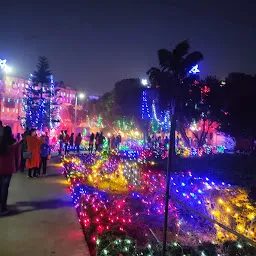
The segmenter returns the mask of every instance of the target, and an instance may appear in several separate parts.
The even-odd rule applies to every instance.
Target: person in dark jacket
[[[3,137],[3,134],[4,128],[2,124],[2,122],[0,119],[0,143]]]
[[[30,134],[30,130],[27,126],[25,133],[24,131],[24,137],[31,135]]]
[[[93,152],[94,138],[94,134],[93,132],[90,136],[89,143],[89,153],[92,153]]]
[[[65,149],[64,154],[65,156],[68,152],[68,145],[70,141],[70,135],[69,137],[68,132],[66,129],[64,132],[64,137]]]
[[[82,138],[81,133],[78,133],[78,134],[75,139],[75,144],[77,151],[78,154],[80,150],[80,145],[82,141]]]
[[[12,174],[16,172],[19,168],[20,160],[20,146],[12,136],[12,132],[11,127],[7,126],[3,128],[3,137],[0,144],[0,216],[8,214],[7,206],[8,192],[9,187],[12,176]]]
[[[40,174],[41,167],[43,169],[42,174],[44,176],[46,176],[47,162],[48,158],[49,159],[51,152],[51,150],[49,145],[46,141],[48,140],[44,137],[42,139],[43,143],[40,147],[40,152],[41,162],[40,166],[41,164],[39,171],[39,176]]]
[[[103,132],[101,132],[99,136],[99,151],[102,151],[105,138],[103,135]]]
[[[99,145],[99,138],[100,134],[97,132],[95,138],[95,151],[98,151]]]
[[[21,155],[20,170],[22,172],[26,171],[25,170],[26,159],[23,157],[23,153],[27,151],[26,140],[26,136],[25,138],[24,134],[22,134],[22,140],[20,142]]]
[[[72,150],[74,146],[74,133],[71,133],[69,144],[70,144],[70,150]]]
[[[63,147],[64,141],[64,131],[62,130],[58,138],[59,140],[59,144],[60,146],[59,151],[59,155],[61,155]]]

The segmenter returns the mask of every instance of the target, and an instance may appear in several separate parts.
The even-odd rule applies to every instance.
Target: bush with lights
[[[155,241],[163,235],[162,227],[164,208],[165,177],[155,164],[138,161],[140,154],[109,154],[105,152],[95,155],[91,154],[78,157],[68,156],[63,159],[66,174],[71,184],[71,194],[79,214],[81,223],[85,230],[86,237],[90,247],[94,254],[101,255],[158,255],[161,249]],[[255,232],[256,225],[254,221],[255,205],[248,200],[246,191],[222,182],[215,182],[206,177],[197,177],[189,173],[174,173],[171,177],[171,191],[172,199],[169,205],[169,221],[168,240],[170,244],[167,255],[195,255],[206,256],[215,255],[235,250],[245,254],[239,255],[252,255],[250,251],[255,252],[254,248],[247,243],[237,242],[237,237],[202,217],[201,214],[208,216],[252,241],[256,241]],[[222,243],[229,240],[235,241],[225,247]],[[190,212],[183,204],[199,212]]]

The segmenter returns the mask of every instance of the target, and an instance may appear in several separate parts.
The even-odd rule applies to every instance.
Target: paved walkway
[[[13,176],[10,187],[8,204],[10,205],[11,215],[4,217],[0,217],[0,255],[5,256],[89,256],[88,249],[72,202],[70,196],[68,187],[65,178],[61,173],[61,169],[58,164],[59,160],[55,158],[50,161],[48,171],[49,176],[44,178],[35,179],[31,180],[27,179],[26,174],[18,173]]]

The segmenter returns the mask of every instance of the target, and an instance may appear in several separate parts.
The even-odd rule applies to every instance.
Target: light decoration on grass
[[[80,216],[80,222],[84,226],[89,244],[92,248],[100,248],[100,256],[105,252],[109,256],[114,249],[113,242],[120,249],[119,253],[124,253],[127,247],[127,253],[131,252],[132,248],[125,244],[126,238],[122,239],[122,237],[129,235],[132,245],[136,240],[136,246],[144,246],[150,244],[151,254],[157,248],[151,244],[149,237],[149,229],[153,229],[156,234],[162,236],[161,232],[164,209],[165,176],[158,167],[150,163],[138,163],[136,159],[130,160],[125,156],[111,154],[103,157],[103,154],[74,157],[69,156],[63,159],[66,174],[71,184],[71,191],[73,199]],[[181,202],[203,214],[210,217],[256,242],[255,231],[256,227],[255,218],[255,205],[248,201],[246,191],[222,182],[217,182],[205,177],[196,177],[190,172],[186,173],[174,173],[171,177],[171,200],[169,206],[170,227],[168,234],[168,240],[173,242],[175,247],[191,246],[202,253],[207,255],[207,247],[202,245],[201,251],[197,246],[205,242],[221,243],[228,240],[236,240],[237,238],[219,227],[182,207],[178,202]],[[105,232],[118,233],[118,238],[109,241],[104,245],[108,238],[100,239],[104,236]],[[124,184],[118,183],[117,189],[112,184],[114,178],[118,178],[117,174],[125,180]],[[105,186],[99,186],[102,182],[109,183]],[[121,190],[118,185],[122,185],[127,189]],[[138,168],[140,172],[138,176],[134,175]],[[119,238],[121,242],[115,242]],[[93,182],[90,182],[90,175]],[[112,179],[110,174],[114,175]]]

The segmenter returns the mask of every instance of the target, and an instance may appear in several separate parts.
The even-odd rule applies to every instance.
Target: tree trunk
[[[169,150],[168,154],[167,169],[166,186],[165,205],[164,225],[163,243],[163,247],[162,256],[166,256],[166,243],[167,237],[168,217],[169,202],[170,192],[170,180],[171,170],[173,169],[175,157],[175,139],[176,121],[175,104],[175,100],[173,99],[170,105],[171,124],[170,131]]]
[[[183,124],[179,121],[177,121],[177,127],[178,125],[177,129],[180,133],[183,139],[184,143],[186,147],[190,147],[191,145],[190,146],[190,141],[186,133],[186,132],[185,128],[186,129]]]

